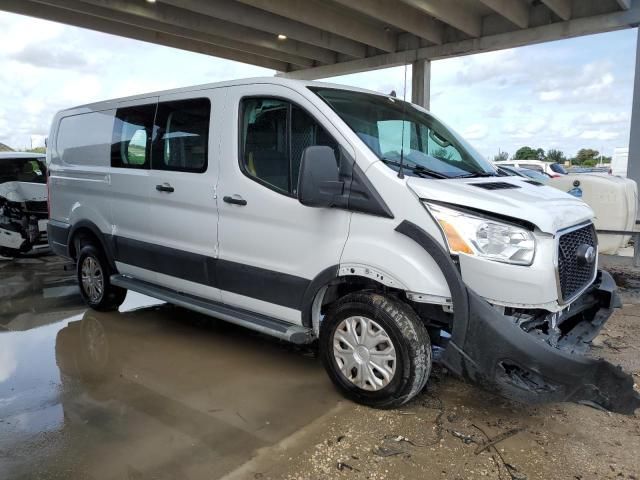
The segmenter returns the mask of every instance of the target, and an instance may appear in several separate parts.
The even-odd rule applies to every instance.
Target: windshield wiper
[[[485,177],[489,177],[498,176],[494,173],[488,172],[471,172],[473,173],[464,174],[453,177],[456,178],[472,178]]]
[[[436,178],[445,179],[451,178],[451,177],[431,169],[424,167],[420,165],[414,165],[403,163],[398,162],[385,158],[380,159],[386,164],[395,166],[400,168],[407,169],[421,176],[428,175]]]

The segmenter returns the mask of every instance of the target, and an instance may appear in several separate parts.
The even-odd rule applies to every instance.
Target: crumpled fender
[[[526,332],[463,283],[460,273],[446,251],[420,227],[404,220],[395,230],[418,242],[436,262],[441,269],[450,288],[454,310],[452,336],[441,358],[442,362],[454,373],[482,387],[511,399],[528,403],[569,401],[594,405],[617,413],[632,414],[640,405],[640,394],[635,390],[632,376],[604,359],[595,358],[572,352],[581,348],[557,348]],[[577,347],[586,347],[601,329],[615,309],[621,307],[613,278],[606,272],[599,272],[596,283],[573,304],[582,303],[584,316],[579,325],[579,335],[571,335]]]
[[[469,290],[469,322],[464,342],[458,345],[454,337],[445,350],[442,361],[453,372],[489,390],[514,400],[529,403],[537,403],[569,401],[594,405],[614,412],[631,415],[640,405],[640,394],[635,390],[633,377],[617,366],[605,360],[571,352],[567,349],[552,346],[526,332],[473,292]],[[608,273],[600,272],[600,285],[593,287],[599,302],[604,302],[591,318],[582,320],[584,335],[580,341],[588,344],[597,334],[619,303],[615,291],[615,284]]]

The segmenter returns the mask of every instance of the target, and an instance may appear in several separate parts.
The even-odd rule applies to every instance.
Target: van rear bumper
[[[632,414],[640,405],[640,394],[634,390],[634,379],[620,368],[604,360],[587,356],[583,354],[615,309],[621,306],[613,278],[606,272],[600,271],[595,282],[583,295],[573,302],[562,323],[571,326],[561,336],[552,338],[538,330],[528,332],[518,325],[513,316],[504,315],[480,296],[468,289],[468,318],[465,335],[457,336],[455,332],[442,357],[443,363],[455,373],[489,390],[511,399],[531,403],[570,401],[594,405],[617,413]],[[461,338],[461,344],[456,344],[456,337]]]
[[[47,235],[49,244],[51,251],[57,255],[62,256],[67,258],[71,258],[68,247],[69,243],[68,241],[71,229],[71,225],[55,220],[49,220],[47,224]]]

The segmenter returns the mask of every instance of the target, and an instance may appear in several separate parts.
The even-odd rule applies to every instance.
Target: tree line
[[[587,148],[580,149],[574,157],[567,158],[561,150],[555,149],[551,149],[546,152],[541,148],[534,148],[527,146],[523,146],[516,151],[512,158],[515,160],[539,160],[563,164],[569,160],[571,165],[582,166],[594,166],[598,164],[604,164],[611,163],[611,157],[601,155],[599,151],[593,149]],[[494,156],[494,161],[502,161],[509,160],[509,152],[498,151],[500,152]]]

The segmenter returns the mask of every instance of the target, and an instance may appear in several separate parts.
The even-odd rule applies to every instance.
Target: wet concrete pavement
[[[113,479],[218,478],[251,458],[260,449],[273,445],[333,408],[340,401],[319,363],[312,353],[131,292],[118,313],[88,312],[81,302],[72,272],[63,272],[61,260],[48,256],[8,261],[0,261],[0,479],[64,478]]]
[[[72,272],[65,272],[57,257],[46,256],[0,262],[0,480],[29,479],[149,480],[184,479],[363,479],[545,479],[598,480],[605,478],[640,479],[640,415],[624,416],[573,404],[530,406],[513,403],[464,383],[436,367],[425,390],[402,409],[379,411],[342,400],[332,387],[313,351],[293,346],[136,294],[130,294],[118,313],[99,313],[87,310],[81,302]],[[625,271],[624,308],[617,312],[594,343],[593,353],[620,365],[640,380],[640,306],[630,282],[640,277],[639,271]],[[510,433],[493,448],[476,453],[489,437],[494,439]]]

